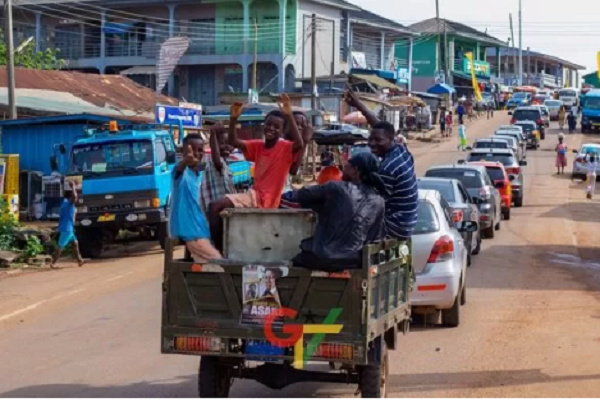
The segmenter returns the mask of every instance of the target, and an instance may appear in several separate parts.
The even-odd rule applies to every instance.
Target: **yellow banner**
[[[599,81],[600,81],[600,50],[597,54],[597,58],[598,70],[597,72]]]
[[[479,86],[477,80],[474,65],[472,52],[466,53],[466,57],[469,61],[473,86],[475,98],[477,102],[481,102],[483,100]]]

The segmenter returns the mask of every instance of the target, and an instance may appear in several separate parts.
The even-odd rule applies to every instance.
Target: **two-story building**
[[[368,59],[379,67],[384,66],[393,58],[393,41],[402,35],[411,35],[401,25],[387,21],[389,26],[378,29],[372,14],[344,0],[103,0],[73,1],[67,0],[24,0],[15,6],[14,19],[17,43],[33,36],[39,49],[59,48],[61,57],[67,60],[69,69],[100,73],[121,73],[150,88],[155,85],[156,63],[161,44],[170,37],[184,36],[190,39],[189,48],[180,61],[167,87],[170,95],[206,105],[217,104],[219,93],[228,92],[247,93],[254,83],[260,92],[290,91],[295,87],[297,78],[309,77],[311,73],[311,39],[314,15],[316,38],[316,73],[320,76],[347,72],[353,47],[361,48],[361,41],[374,39],[379,46],[365,51]],[[257,66],[255,76],[253,67],[255,61]]]
[[[580,83],[580,77],[579,70],[585,70],[585,67],[570,61],[562,59],[558,57],[545,54],[527,49],[522,50],[523,64],[523,85],[530,85],[542,88],[548,88],[553,89],[565,87],[579,87]],[[518,49],[512,48],[502,48],[500,51],[500,60],[497,56],[496,49],[491,49],[487,56],[487,61],[492,64],[500,64],[500,77],[503,84],[508,85],[518,85]]]
[[[486,61],[488,49],[493,48],[498,49],[506,45],[496,38],[460,23],[444,19],[439,20],[432,18],[414,24],[408,27],[421,35],[414,40],[412,64],[412,86],[415,91],[424,91],[441,81],[456,88],[458,94],[469,94],[472,90],[471,66],[465,55],[472,51],[474,62],[474,66],[478,82],[486,84],[497,75],[497,66],[491,65]],[[403,43],[398,43],[396,50],[404,53],[402,47]]]

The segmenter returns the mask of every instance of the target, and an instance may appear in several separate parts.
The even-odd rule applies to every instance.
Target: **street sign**
[[[184,127],[198,129],[202,127],[202,111],[195,108],[189,108],[174,106],[160,105],[156,105],[155,112],[155,121],[157,124],[172,125],[179,125],[180,120]]]
[[[410,75],[409,70],[408,68],[398,68],[397,71],[397,83],[400,84],[408,84],[410,79]]]
[[[251,104],[258,104],[259,102],[259,95],[257,90],[253,89],[249,89],[248,92],[248,103]]]

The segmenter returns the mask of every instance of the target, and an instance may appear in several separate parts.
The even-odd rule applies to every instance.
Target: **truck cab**
[[[581,128],[581,132],[585,134],[590,131],[600,128],[600,90],[590,90],[582,99],[582,109]]]
[[[168,234],[167,229],[171,174],[176,162],[176,148],[170,132],[152,125],[120,127],[111,124],[111,129],[90,130],[86,132],[86,137],[79,140],[72,146],[65,180],[75,182],[79,188],[79,199],[77,207],[76,230],[82,255],[87,258],[96,258],[102,253],[104,246],[113,242],[123,229],[158,240],[163,247]]]

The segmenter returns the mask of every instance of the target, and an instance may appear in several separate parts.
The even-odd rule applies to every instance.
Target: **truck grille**
[[[157,197],[157,192],[154,190],[144,190],[125,193],[111,193],[95,195],[89,195],[83,194],[79,201],[79,206],[87,206],[88,212],[95,213],[100,213],[126,211],[134,208],[134,202],[137,201],[151,200]]]
[[[92,206],[88,207],[89,212],[109,212],[125,210],[129,210],[133,208],[133,203],[127,203],[125,204],[117,204],[98,206]]]

